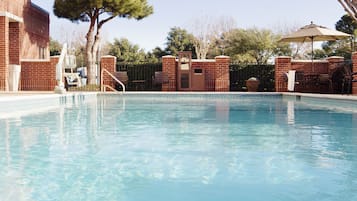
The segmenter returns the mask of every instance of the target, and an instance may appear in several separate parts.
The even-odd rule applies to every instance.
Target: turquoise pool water
[[[278,96],[202,95],[127,95],[123,96],[101,96],[91,101],[79,101],[69,106],[62,100],[61,106],[29,115],[0,118],[0,200],[24,200],[29,201],[68,200],[163,201],[292,201],[309,201],[313,200],[326,201],[357,200],[357,110],[354,103],[324,103],[314,100],[302,100]]]

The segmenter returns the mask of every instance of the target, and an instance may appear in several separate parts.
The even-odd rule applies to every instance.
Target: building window
[[[46,48],[42,47],[39,47],[39,59],[46,59]]]

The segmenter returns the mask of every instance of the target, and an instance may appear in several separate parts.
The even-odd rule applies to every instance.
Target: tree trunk
[[[95,19],[92,19],[91,22],[90,27],[86,36],[87,41],[86,46],[86,58],[87,56],[86,62],[88,78],[88,84],[96,84],[96,72],[95,63],[96,61],[93,54],[94,35],[94,31]]]
[[[87,35],[86,54],[87,58],[86,60],[88,77],[88,84],[97,84],[96,81],[100,77],[100,74],[98,74],[98,78],[96,76],[99,67],[100,66],[95,64],[98,63],[98,65],[100,61],[97,62],[98,51],[100,43],[100,32],[102,25],[115,17],[116,16],[111,16],[99,22],[98,22],[97,26],[96,35],[94,30],[98,16],[99,15],[94,15],[91,19],[90,27],[88,32]]]

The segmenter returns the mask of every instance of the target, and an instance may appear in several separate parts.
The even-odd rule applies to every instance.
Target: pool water
[[[357,110],[341,110],[294,99],[284,99],[280,96],[249,96],[227,95],[218,96],[190,95],[127,95],[123,96],[101,95],[97,99],[85,103],[80,102],[70,107],[60,106],[44,112],[13,118],[0,119],[0,200],[24,200],[29,201],[68,200],[162,201],[262,201],[303,201],[320,200],[326,201],[357,200]]]

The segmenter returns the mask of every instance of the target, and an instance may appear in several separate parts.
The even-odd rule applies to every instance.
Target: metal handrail
[[[125,93],[125,85],[112,74],[107,70],[103,68],[101,72],[101,86],[105,86],[103,84],[103,75],[105,71],[110,77],[111,77],[118,83],[122,86],[123,90],[123,93]],[[103,92],[103,89],[102,90]]]
[[[108,88],[113,91],[115,92],[119,92],[117,90],[112,87],[108,85],[104,85],[102,86],[103,92],[104,92],[108,91],[105,89]]]

